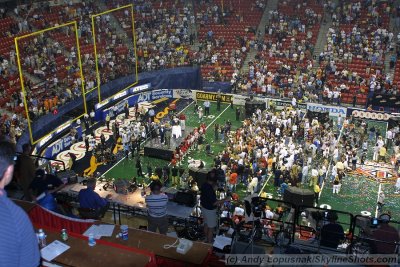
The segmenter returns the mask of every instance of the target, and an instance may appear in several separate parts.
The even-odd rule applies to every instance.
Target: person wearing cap
[[[167,206],[168,202],[168,195],[161,193],[162,183],[158,180],[154,180],[150,185],[151,194],[145,197],[145,201],[147,206],[148,212],[148,230],[152,232],[159,230],[160,234],[166,235],[168,228]]]

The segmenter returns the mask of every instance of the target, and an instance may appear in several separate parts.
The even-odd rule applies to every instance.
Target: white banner
[[[339,113],[342,117],[346,117],[347,113],[347,108],[339,106],[330,106],[313,103],[307,103],[307,110],[309,110],[315,112],[329,112],[329,115],[332,116],[338,117],[339,115]]]
[[[246,99],[250,98],[248,96],[238,95],[233,95],[233,104],[235,105],[239,105],[244,106],[246,101]]]
[[[174,89],[173,92],[173,98],[179,98],[188,99],[193,98],[193,95],[192,90],[186,89]]]

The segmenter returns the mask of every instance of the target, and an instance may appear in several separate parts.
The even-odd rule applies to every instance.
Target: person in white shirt
[[[297,100],[294,96],[292,99],[292,104],[293,108],[295,108],[297,103]]]
[[[278,127],[276,127],[275,134],[276,137],[279,137],[280,135],[280,128]]]
[[[245,211],[242,206],[237,206],[239,207],[235,207],[235,209],[233,215],[234,216],[244,216],[244,213]]]
[[[377,142],[377,143],[380,149],[384,144],[384,142],[382,136],[379,136]]]
[[[256,193],[257,189],[258,182],[258,178],[256,177],[252,178],[252,179],[248,186],[248,191],[250,194],[251,195],[255,193]]]
[[[398,178],[397,179],[395,186],[395,193],[398,194],[400,193],[400,177]]]
[[[274,213],[272,212],[270,207],[268,206],[266,206],[265,211],[265,218],[268,219],[273,219],[274,217]]]
[[[308,174],[309,168],[307,164],[305,164],[302,169],[302,183],[305,184],[308,182]]]

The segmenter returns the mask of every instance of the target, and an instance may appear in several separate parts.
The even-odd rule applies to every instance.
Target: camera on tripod
[[[267,203],[267,200],[259,197],[253,197],[251,201],[252,210],[255,217],[261,217]]]

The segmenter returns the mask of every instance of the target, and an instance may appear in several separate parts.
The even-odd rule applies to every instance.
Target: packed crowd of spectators
[[[337,147],[338,133],[338,127],[332,127],[332,122],[306,116],[300,109],[289,108],[278,112],[274,110],[269,111],[257,109],[251,118],[244,120],[242,127],[229,134],[226,141],[227,145],[226,149],[217,156],[216,163],[225,173],[227,186],[235,193],[237,184],[244,184],[250,194],[259,193],[267,177],[271,175],[274,180],[274,185],[279,194],[283,194],[288,185],[296,186],[302,184],[307,185],[318,193],[327,173],[328,165],[328,159]],[[318,194],[315,199],[318,204]]]
[[[324,101],[328,103],[342,103],[365,104],[374,93],[397,94],[399,65],[397,61],[400,40],[389,27],[389,20],[391,15],[398,29],[400,8],[393,5],[393,1],[379,3],[375,1],[340,1],[337,6],[332,2],[290,0],[279,2],[277,10],[271,10],[265,36],[260,36],[257,28],[266,5],[264,0],[246,2],[207,0],[192,4],[185,1],[161,1],[137,0],[134,4],[138,68],[139,72],[189,65],[201,65],[204,79],[212,81],[230,81],[236,91],[291,98],[295,97],[300,101]],[[128,0],[115,0],[95,4],[93,0],[76,3],[69,1],[57,6],[50,6],[47,1],[33,6],[21,5],[12,10],[0,9],[0,23],[3,27],[0,50],[1,93],[0,106],[16,114],[22,123],[24,115],[23,98],[21,94],[13,37],[77,20],[85,90],[90,91],[98,86],[95,63],[91,21],[91,15],[129,4]],[[77,50],[73,27],[66,27],[48,33],[21,40],[21,61],[24,71],[32,75],[24,77],[29,112],[31,120],[56,110],[62,105],[82,94],[82,86],[77,59]],[[96,38],[100,84],[135,73],[135,52],[130,45],[133,40],[131,13],[129,8],[95,17]],[[320,55],[312,58],[320,27],[328,18],[333,23],[327,34],[327,43]],[[251,49],[258,53],[250,64],[248,73],[240,73],[244,60]],[[384,73],[384,60],[390,54],[390,68],[395,70],[395,74]],[[199,45],[194,49],[189,47],[195,43]]]
[[[319,1],[303,2],[294,0],[280,2],[276,11],[270,11],[270,21],[266,28],[266,34],[263,42],[256,42],[255,47],[258,51],[254,61],[250,62],[248,73],[234,75],[231,81],[236,91],[288,98],[296,97],[300,101],[314,101],[339,104],[343,102],[365,105],[368,97],[372,97],[376,93],[384,93],[397,94],[396,74],[385,73],[385,55],[391,54],[390,69],[395,68],[399,43],[398,37],[389,29],[389,17],[393,16],[395,22],[399,15],[400,7],[394,7],[392,3],[378,3],[374,1],[343,1],[337,6],[332,2],[323,3]],[[314,49],[321,24],[326,23],[330,19],[332,24],[327,33],[327,43],[320,54],[313,58]],[[299,12],[302,8],[303,13]]]
[[[389,17],[391,10],[389,5],[385,4],[379,4],[372,2],[343,2],[332,11],[332,27],[328,29],[327,38],[327,44],[319,56],[319,60],[325,68],[326,76],[326,80],[330,90],[340,90],[345,100],[361,104],[365,104],[367,98],[363,96],[369,94],[369,98],[376,92],[392,89],[392,77],[384,72],[385,55],[394,52],[395,46],[395,40],[393,32],[389,30]],[[361,101],[357,101],[357,95],[361,97]]]
[[[312,57],[313,50],[316,43],[320,23],[322,23],[323,13],[323,8],[322,4],[312,2],[308,3],[299,1],[285,1],[278,4],[278,9],[269,11],[270,18],[265,30],[265,36],[262,41],[256,43],[257,54],[254,61],[250,62],[249,67],[249,72],[245,74],[245,77],[234,77],[233,81],[237,90],[249,93],[253,91],[259,94],[280,97],[287,97],[292,98],[294,95],[300,99],[312,100],[315,94],[314,90],[317,85],[316,78],[311,76],[314,64]],[[304,10],[304,14],[299,11]]]
[[[266,1],[251,1],[245,2],[227,1],[223,7],[218,1],[201,1],[196,8],[196,17],[199,27],[198,34],[200,46],[198,50],[193,53],[194,63],[202,65],[202,71],[203,79],[211,81],[229,81],[240,73],[240,70],[249,51],[255,47],[257,35],[257,28],[266,5]]]

